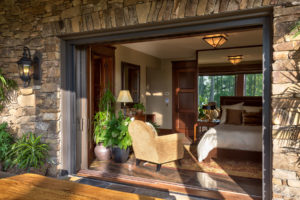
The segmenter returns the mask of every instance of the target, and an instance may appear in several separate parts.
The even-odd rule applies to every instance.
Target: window
[[[244,77],[244,96],[262,96],[263,86],[263,75],[261,74],[245,74]]]
[[[220,96],[234,96],[235,94],[235,82],[236,76],[234,75],[219,75],[217,76],[199,76],[198,79],[198,89],[199,95],[198,102],[200,106],[209,102],[216,102],[218,107],[220,106]]]

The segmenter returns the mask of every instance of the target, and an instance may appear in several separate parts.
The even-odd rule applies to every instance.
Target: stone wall
[[[29,86],[29,90],[19,90],[12,95],[12,101],[1,114],[1,121],[8,121],[14,132],[19,135],[27,131],[32,131],[45,134],[47,142],[51,144],[51,156],[53,163],[50,174],[55,175],[60,167],[60,113],[60,43],[58,35],[107,29],[124,26],[174,20],[174,19],[213,14],[269,6],[274,6],[274,60],[272,78],[272,110],[274,114],[273,123],[274,142],[273,189],[275,199],[292,198],[300,198],[299,169],[297,162],[299,163],[299,92],[300,88],[299,77],[300,53],[299,55],[300,37],[293,38],[289,28],[300,18],[300,6],[298,0],[72,0],[31,0],[27,1],[17,0],[1,0],[0,5],[0,67],[10,77],[17,80],[21,89],[23,85],[18,77],[16,61],[22,56],[22,49],[24,45],[28,46],[33,54],[37,51],[42,54],[42,84]]]

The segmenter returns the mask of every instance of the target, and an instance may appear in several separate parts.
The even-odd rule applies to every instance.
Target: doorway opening
[[[146,111],[148,107],[151,111],[152,107],[151,106],[161,105],[166,106],[172,105],[171,114],[166,118],[170,118],[171,115],[171,128],[161,127],[162,134],[167,134],[174,131],[174,124],[183,129],[179,132],[184,132],[185,136],[190,137],[193,141],[194,133],[194,126],[198,119],[198,92],[199,88],[197,83],[200,70],[199,69],[198,55],[195,50],[194,60],[184,59],[171,59],[170,63],[171,67],[171,73],[167,73],[164,71],[158,71],[161,70],[166,70],[164,69],[153,69],[153,71],[157,71],[160,76],[166,75],[171,75],[171,92],[173,93],[168,93],[168,91],[154,91],[155,82],[157,84],[156,78],[160,79],[159,76],[152,75],[156,72],[151,73],[151,69],[147,71],[141,67],[141,77],[143,76],[146,77],[146,84],[141,82],[143,82],[142,77],[140,81],[145,87],[144,97],[146,102]],[[193,183],[188,185],[188,179],[183,179],[189,176],[187,172],[180,173],[177,167],[177,174],[179,174],[180,179],[186,181],[181,185],[175,181],[171,182],[163,180],[159,181],[159,175],[155,176],[158,179],[151,179],[152,184],[160,185],[160,188],[169,187],[171,185],[178,191],[185,191],[190,194],[198,195],[202,196],[206,196],[213,195],[209,197],[221,198],[221,196],[225,197],[227,195],[242,195],[253,198],[260,198],[264,195],[261,192],[262,185],[262,181],[266,181],[265,173],[261,180],[255,183],[249,185],[249,179],[240,179],[233,176],[229,176],[231,179],[224,178],[224,176],[216,175],[216,173],[208,174],[210,173],[202,173],[202,176],[198,171],[197,174],[196,181],[189,180]],[[146,165],[139,168],[132,165],[128,169],[128,173],[132,174],[122,174],[123,170],[119,168],[117,173],[110,173],[113,171],[109,171],[108,166],[112,166],[111,164],[103,165],[106,170],[108,169],[108,171],[103,171],[100,170],[91,172],[87,169],[82,169],[79,174],[88,176],[93,177],[97,177],[101,176],[105,179],[113,179],[119,181],[121,180],[125,182],[135,184],[140,183],[141,179],[145,186],[149,186],[149,180],[144,177],[138,177],[138,179],[133,179],[132,176],[135,171],[132,171],[133,168],[140,170],[141,168],[148,169],[148,171],[152,169],[151,162],[148,167],[146,163]],[[264,94],[263,92],[264,101],[261,100],[261,104],[264,107],[263,114],[264,121],[263,122],[265,127],[269,127],[270,124],[268,110],[269,112],[269,100],[270,96],[266,90],[269,86],[270,82],[269,75],[264,73]],[[135,40],[133,38],[130,43],[126,42],[111,42],[109,45],[114,47],[114,48],[118,49],[118,45],[134,45],[138,43],[142,43],[146,40],[133,41]],[[261,138],[265,139],[260,141],[263,143],[263,156],[266,156],[265,152],[268,147],[268,143],[264,140],[270,137],[266,134],[266,129],[261,129]],[[178,106],[182,106],[181,110],[183,114],[177,114],[178,118],[177,122],[174,123],[174,113],[179,110],[173,109],[175,104],[178,109]],[[119,80],[121,83],[121,73],[116,67],[115,72],[115,84]],[[266,64],[266,57],[268,60],[268,55],[266,55],[266,51],[261,47],[264,53],[264,57],[260,61],[262,66],[262,62],[265,70]],[[222,32],[226,32],[227,34],[236,32],[236,29],[225,29],[219,28],[223,31],[215,31],[212,33]],[[184,70],[180,73],[181,68],[189,68],[189,63],[194,61],[194,66],[193,71]],[[198,33],[194,35],[189,35],[189,38],[196,37],[202,37],[207,34],[212,32],[201,33],[203,34]],[[238,183],[233,186],[219,184],[225,180],[229,182],[233,182]],[[176,35],[176,39],[170,37],[163,41],[178,40],[186,37]],[[147,102],[147,97],[153,98],[150,102],[154,102],[154,104],[148,106]],[[224,103],[224,105],[236,104],[241,103],[231,99],[231,103]],[[178,72],[178,81],[174,83],[174,72]],[[188,104],[184,99],[189,97],[193,103]],[[248,99],[244,100],[247,102],[246,106],[251,106],[251,101]],[[257,28],[262,29],[257,26],[253,26],[253,23],[252,26],[248,26],[247,29]],[[119,92],[117,88],[116,84],[114,89],[115,95]],[[155,103],[156,98],[161,100],[162,104]],[[154,85],[152,88],[147,88],[147,83]],[[200,138],[196,132],[196,144]],[[192,112],[188,114],[185,114],[184,108],[185,109]],[[204,188],[210,190],[208,193],[203,191]],[[200,187],[196,188],[194,183],[198,183]],[[161,123],[165,118],[162,114],[161,119]],[[147,93],[149,89],[153,89],[153,92]],[[155,117],[156,121],[157,119],[160,113],[159,112]],[[161,171],[169,169],[162,167]],[[142,101],[142,97],[143,93],[142,91],[140,97]],[[191,150],[186,152],[194,154]],[[267,54],[270,54],[269,49],[267,49]],[[198,154],[196,157],[197,161],[199,161]],[[150,42],[156,42],[152,38]],[[183,66],[185,67],[175,67],[179,65]],[[220,98],[220,105],[223,105]],[[227,188],[232,186],[232,190]],[[164,86],[164,84],[159,84],[160,86]],[[140,86],[140,91],[142,90],[142,86]],[[179,92],[176,97],[176,91]],[[267,165],[264,163],[264,169]],[[201,183],[200,179],[205,181]],[[183,94],[179,94],[181,90]],[[264,162],[266,162],[266,158],[264,158]],[[251,187],[255,185],[259,187]],[[256,191],[260,191],[260,193],[256,193]],[[163,64],[163,61],[158,62]],[[188,92],[193,93],[188,95]],[[192,174],[193,178],[196,176]],[[161,40],[158,36],[157,39]],[[154,173],[149,176],[155,175]],[[270,63],[267,61],[267,65]],[[185,61],[185,64],[181,63]],[[148,114],[154,114],[153,112]],[[266,46],[265,42],[263,45]],[[169,48],[170,51],[173,50]],[[166,81],[168,79],[165,77]],[[122,107],[120,105],[119,109]],[[248,182],[244,185],[242,184]],[[257,105],[257,102],[254,104]],[[108,45],[108,43],[104,44]],[[192,88],[190,87],[192,84]],[[163,123],[160,125],[164,125]]]

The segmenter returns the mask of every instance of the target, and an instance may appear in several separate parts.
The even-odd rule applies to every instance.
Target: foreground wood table
[[[97,199],[102,200],[160,200],[157,198],[151,197],[129,193],[111,190],[87,185],[77,183],[73,182],[46,177],[40,175],[32,174],[25,174],[21,175],[0,179],[0,199],[10,200],[14,199],[31,200],[55,200],[57,199],[62,200],[64,199],[81,200]]]

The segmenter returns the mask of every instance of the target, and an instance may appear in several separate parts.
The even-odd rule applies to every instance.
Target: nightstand
[[[204,120],[201,120],[197,121],[194,125],[194,143],[197,139],[197,128],[199,125],[201,133],[203,133],[202,129],[203,127],[207,127],[209,129],[211,127],[213,127],[219,124],[220,122],[220,120],[210,121]]]

